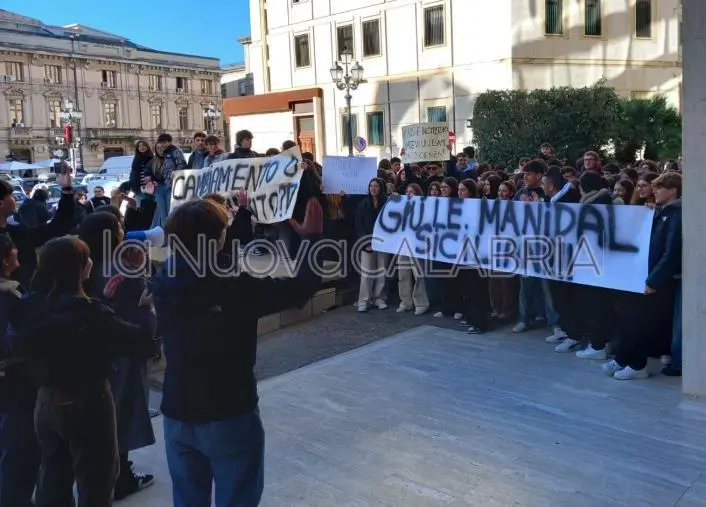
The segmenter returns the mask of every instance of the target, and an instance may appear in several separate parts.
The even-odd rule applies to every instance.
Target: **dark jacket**
[[[607,189],[602,189],[595,191],[587,192],[581,196],[580,203],[585,204],[598,204],[611,205],[613,204],[613,200],[611,192]]]
[[[582,197],[579,189],[575,188],[574,186],[569,183],[567,183],[556,195],[551,197],[546,195],[544,198],[545,202],[572,203],[579,203]]]
[[[73,194],[63,194],[59,202],[57,211],[54,217],[49,223],[43,224],[36,228],[31,229],[18,222],[8,222],[7,228],[0,227],[0,234],[8,233],[18,250],[18,260],[21,266],[13,273],[13,278],[23,286],[28,287],[37,265],[37,259],[36,250],[52,238],[67,234],[72,230],[74,222],[74,209],[75,203]]]
[[[155,302],[166,361],[161,410],[166,417],[182,421],[200,423],[225,420],[256,409],[258,400],[254,370],[256,358],[258,319],[294,307],[301,307],[311,298],[319,283],[319,278],[312,274],[306,261],[296,278],[258,278],[245,274],[230,277],[212,274],[202,277],[179,257],[170,257],[154,284]],[[217,261],[224,268],[231,265],[231,256],[221,255]]]
[[[258,158],[262,156],[249,149],[246,149],[238,146],[232,153],[227,156],[227,159],[241,159]]]
[[[92,212],[100,208],[100,207],[107,206],[111,204],[110,198],[106,195],[99,197],[94,197],[89,200],[87,204],[88,207],[87,212],[91,213]]]
[[[47,222],[51,217],[46,203],[34,198],[31,198],[24,201],[19,207],[17,215],[20,222],[29,228],[34,229]]]
[[[522,201],[521,196],[529,196],[533,193],[536,193],[540,200],[544,200],[545,196],[543,189],[540,187],[521,187],[517,192],[514,198],[515,201]]]
[[[10,319],[15,313],[20,300],[24,295],[24,291],[17,281],[0,279],[0,413],[12,407],[34,407],[37,391],[31,378],[27,364],[12,354],[8,337],[10,325]]]
[[[186,169],[199,169],[204,167],[208,164],[205,164],[205,160],[208,154],[208,150],[195,150],[190,153],[186,167]]]
[[[382,194],[379,199],[378,207],[376,209],[373,205],[372,197],[368,196],[359,203],[356,210],[355,221],[355,227],[356,235],[358,239],[373,235],[374,227],[379,214],[386,202],[386,197]]]
[[[152,175],[152,171],[151,167],[153,156],[152,152],[146,152],[148,153],[135,155],[132,164],[130,175],[130,190],[137,194],[141,193],[141,184],[142,178],[147,177]]]
[[[655,212],[651,233],[649,249],[648,274],[646,285],[656,290],[667,287],[677,279],[681,278],[682,270],[682,201],[679,199],[659,208]]]
[[[254,239],[253,225],[251,220],[252,214],[246,206],[240,206],[234,216],[231,224],[226,231],[226,253],[231,253],[231,246],[236,240],[240,246],[244,247]]]
[[[137,209],[130,207],[127,208],[125,212],[124,221],[125,231],[142,231],[150,229],[157,205],[155,199],[151,197],[145,197],[141,202],[139,207]]]
[[[64,389],[94,391],[102,389],[113,370],[112,362],[119,357],[131,353],[147,340],[151,339],[149,327],[132,324],[120,319],[110,307],[100,301],[76,296],[56,296],[48,298],[34,293],[18,303],[16,314],[12,316],[13,335],[11,341],[12,353],[27,360],[33,373],[37,386]]]

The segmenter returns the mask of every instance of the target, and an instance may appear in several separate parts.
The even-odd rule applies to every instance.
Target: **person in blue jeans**
[[[173,211],[165,225],[172,253],[154,285],[155,304],[164,347],[166,362],[161,409],[164,416],[164,430],[167,461],[173,485],[173,506],[178,507],[210,507],[212,487],[215,482],[215,506],[220,507],[254,507],[259,504],[264,486],[264,432],[259,413],[256,381],[253,370],[256,359],[258,318],[292,307],[302,307],[312,296],[321,281],[311,272],[308,262],[303,262],[297,277],[286,279],[253,276],[233,270],[237,260],[220,253],[225,242],[228,218],[224,208],[209,200],[198,200],[185,203]],[[317,199],[309,199],[302,225],[294,220],[289,223],[305,240],[312,240],[323,231],[323,213]],[[193,265],[200,260],[204,271]],[[210,248],[203,252],[203,239]]]

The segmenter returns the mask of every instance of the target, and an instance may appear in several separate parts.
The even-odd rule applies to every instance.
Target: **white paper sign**
[[[303,171],[300,167],[301,155],[299,148],[294,147],[275,156],[251,159],[228,159],[200,169],[175,171],[172,176],[171,210],[194,198],[200,198],[209,193],[218,193],[226,197],[232,197],[238,190],[246,190],[248,194],[248,207],[257,222],[267,224],[276,223],[291,218],[296,200]]]
[[[449,131],[447,123],[421,123],[402,127],[403,144],[404,152],[402,159],[403,163],[430,162],[440,162],[447,161],[450,157],[448,148],[449,140]]]
[[[643,206],[628,206],[530,202],[432,197],[390,196],[374,227],[373,250],[460,265],[475,266],[488,270],[546,278],[639,293],[644,291],[647,274],[650,236],[654,212]]]
[[[370,157],[358,157],[326,156],[323,158],[322,171],[322,177],[325,194],[338,194],[342,190],[351,195],[367,195],[369,182],[377,176],[377,159]]]

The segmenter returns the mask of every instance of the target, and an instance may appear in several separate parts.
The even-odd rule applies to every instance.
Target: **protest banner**
[[[303,171],[300,165],[302,159],[299,147],[294,147],[275,156],[250,159],[228,159],[200,169],[176,171],[172,176],[171,210],[194,198],[200,198],[209,193],[218,193],[230,199],[238,190],[246,190],[248,194],[248,207],[257,221],[266,224],[276,223],[291,218],[296,200]]]
[[[639,293],[644,292],[647,270],[653,211],[643,206],[625,206],[512,201],[477,199],[455,199],[432,197],[390,196],[375,225],[372,245],[374,250],[498,272],[513,273]]]
[[[403,163],[430,162],[435,161],[440,162],[449,160],[450,155],[448,150],[449,140],[449,131],[447,123],[421,123],[402,127],[403,146],[404,150],[402,157]]]
[[[370,157],[354,157],[326,156],[323,158],[322,171],[322,177],[325,194],[339,194],[342,189],[349,195],[367,195],[368,191],[368,185],[371,179],[377,177],[377,159]]]

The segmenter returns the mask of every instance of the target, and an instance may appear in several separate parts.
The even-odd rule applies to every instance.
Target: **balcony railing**
[[[136,137],[140,136],[141,132],[139,129],[121,129],[118,128],[114,129],[87,129],[86,134],[88,138],[119,138]]]
[[[9,136],[12,139],[24,139],[32,137],[32,129],[28,127],[10,127],[9,130],[10,133]]]

